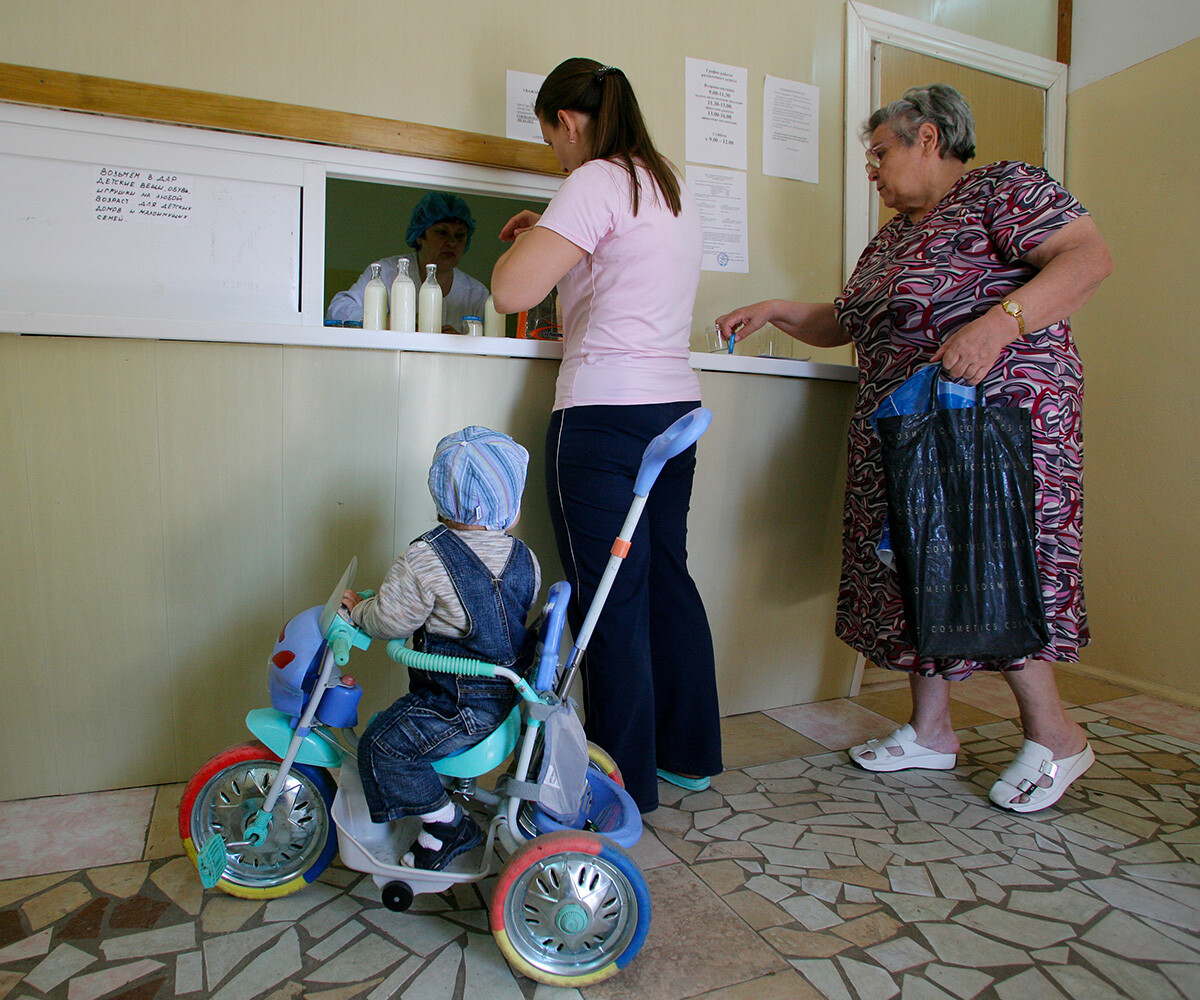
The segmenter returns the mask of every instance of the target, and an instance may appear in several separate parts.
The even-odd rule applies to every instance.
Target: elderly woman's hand
[[[940,362],[947,375],[956,380],[977,386],[994,367],[1005,347],[1016,338],[1016,329],[1011,317],[997,310],[990,311],[961,327],[949,336],[932,358],[932,362]]]
[[[743,339],[772,321],[775,310],[774,300],[768,300],[739,308],[717,318],[715,322],[723,340],[736,339]]]

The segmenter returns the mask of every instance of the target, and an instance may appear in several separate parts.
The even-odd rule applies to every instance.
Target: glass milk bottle
[[[427,269],[427,276],[420,289],[418,311],[418,331],[425,333],[442,333],[442,305],[443,297],[441,289],[437,281],[435,264],[428,264]]]
[[[409,260],[401,256],[398,262],[399,271],[391,286],[390,301],[390,329],[399,332],[414,332],[416,328],[417,292],[415,284],[408,272]]]
[[[494,305],[493,297],[489,294],[485,303],[483,322],[483,331],[485,336],[502,337],[506,336],[504,315],[498,312]]]
[[[381,266],[378,262],[371,265],[372,275],[364,289],[363,302],[363,329],[378,330],[384,329],[387,311],[387,293],[386,288],[380,276]]]

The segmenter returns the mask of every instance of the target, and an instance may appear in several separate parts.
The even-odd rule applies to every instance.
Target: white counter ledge
[[[858,370],[853,366],[777,357],[733,355],[722,353],[702,353],[692,352],[689,359],[692,369],[710,371],[721,371],[852,382],[857,382]]]
[[[125,338],[153,340],[286,345],[524,358],[561,359],[561,342],[506,338],[366,330],[356,327],[333,327],[302,324],[235,322],[217,320],[144,317],[124,317],[0,311],[0,331],[28,335],[73,336],[92,338]],[[858,371],[852,366],[785,358],[719,353],[690,352],[689,363],[696,370],[855,382]]]

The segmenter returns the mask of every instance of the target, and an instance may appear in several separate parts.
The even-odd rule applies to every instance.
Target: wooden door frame
[[[1047,170],[1060,181],[1064,176],[1067,81],[1067,65],[1058,62],[849,0],[846,6],[846,59],[844,147],[844,227],[843,280],[848,280],[860,254],[877,226],[877,205],[869,185],[863,182],[862,151],[857,130],[881,101],[873,68],[872,49],[876,43],[884,43],[1029,84],[1045,91],[1044,160]]]

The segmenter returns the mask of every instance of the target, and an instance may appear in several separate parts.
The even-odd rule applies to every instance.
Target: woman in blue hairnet
[[[406,242],[414,252],[380,259],[382,281],[390,294],[391,285],[398,272],[401,255],[409,260],[408,272],[418,287],[424,282],[427,264],[436,264],[437,277],[443,296],[443,333],[463,333],[462,317],[467,316],[483,317],[484,305],[489,293],[486,286],[457,268],[457,264],[470,243],[476,224],[465,201],[456,195],[432,190],[422,197],[413,210],[406,232]],[[325,319],[334,322],[361,321],[363,317],[363,291],[372,274],[369,265],[351,288],[337,293],[331,301]]]

